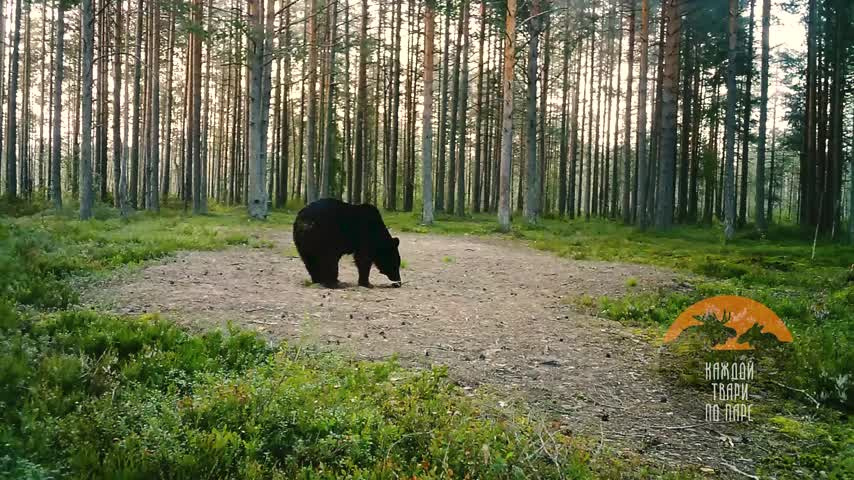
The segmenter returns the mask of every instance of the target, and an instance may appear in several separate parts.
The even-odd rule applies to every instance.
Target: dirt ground
[[[223,326],[228,321],[256,329],[271,337],[336,349],[359,358],[380,359],[396,354],[403,364],[419,367],[446,364],[452,377],[467,388],[486,384],[509,397],[522,396],[572,432],[594,438],[604,447],[671,465],[694,465],[723,476],[735,476],[735,470],[754,472],[757,448],[763,449],[757,431],[703,422],[705,398],[698,393],[674,386],[655,371],[663,353],[618,323],[580,312],[565,299],[580,295],[620,295],[631,289],[677,288],[680,278],[675,272],[642,265],[566,260],[510,242],[462,236],[401,235],[403,288],[393,288],[375,269],[372,273],[373,290],[355,286],[357,273],[349,256],[342,259],[340,277],[346,288],[332,290],[305,285],[309,277],[294,249],[289,232],[263,234],[275,247],[258,249],[240,248],[214,252],[185,252],[131,274],[120,274],[84,294],[85,303],[123,313],[160,312],[166,317],[197,326]],[[633,277],[638,286],[627,286]]]

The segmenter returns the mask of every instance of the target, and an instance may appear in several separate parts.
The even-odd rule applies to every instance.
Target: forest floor
[[[452,378],[468,389],[478,387],[494,391],[501,402],[527,401],[542,411],[562,429],[598,442],[597,450],[614,451],[664,465],[693,466],[707,473],[728,476],[754,471],[761,457],[774,449],[763,427],[704,422],[705,393],[676,384],[661,374],[666,354],[647,330],[630,328],[617,322],[589,314],[572,299],[685,288],[685,274],[654,266],[561,258],[504,239],[426,234],[401,234],[403,288],[392,289],[386,279],[373,270],[373,290],[355,286],[356,272],[349,256],[342,259],[340,276],[345,288],[331,290],[307,285],[308,276],[285,228],[255,233],[259,248],[237,247],[222,251],[184,252],[138,269],[124,270],[92,285],[83,295],[84,303],[124,314],[155,313],[196,328],[222,327],[228,322],[255,329],[274,339],[339,351],[359,358],[382,359],[396,356],[403,365],[419,367],[447,365]]]

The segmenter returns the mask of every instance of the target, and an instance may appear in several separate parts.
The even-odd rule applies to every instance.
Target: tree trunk
[[[546,140],[547,134],[547,127],[548,105],[547,101],[548,93],[548,85],[550,60],[551,30],[545,28],[545,35],[543,47],[543,63],[539,112],[539,128],[538,169],[538,200],[536,208],[537,216],[541,216],[544,212],[548,213],[546,209],[547,205],[547,193],[546,186],[548,177],[546,168],[547,158],[546,154],[547,150]],[[542,17],[536,21],[540,24],[540,30],[543,30],[547,25],[548,20],[546,11]]]
[[[422,223],[426,225],[432,225],[433,221],[432,163],[433,159],[433,141],[432,118],[433,96],[434,50],[435,22],[435,14],[432,3],[428,1],[425,5],[424,17],[425,37],[423,82],[424,80],[422,122]]]
[[[456,48],[451,85],[452,90],[450,130],[447,185],[446,200],[446,213],[453,213],[455,205],[456,188],[457,132],[459,117],[459,110],[460,92],[459,85],[460,81],[461,59],[461,51],[463,24],[463,17],[461,12],[457,30],[457,38],[455,44]]]
[[[160,208],[159,203],[160,194],[159,183],[159,171],[160,167],[159,150],[160,140],[159,136],[160,108],[160,27],[159,4],[152,4],[152,12],[151,53],[149,78],[150,94],[149,130],[150,140],[148,147],[148,186],[146,204],[148,210],[158,212]]]
[[[481,202],[481,191],[482,187],[481,176],[481,163],[485,160],[485,156],[482,156],[482,146],[485,141],[485,136],[483,130],[483,120],[484,112],[483,105],[484,97],[483,92],[485,83],[484,80],[484,56],[486,32],[486,5],[485,0],[481,0],[480,5],[480,43],[478,53],[478,70],[477,93],[475,105],[475,142],[472,202],[472,210],[474,214],[480,212]]]
[[[638,122],[638,137],[637,144],[638,152],[637,197],[635,208],[637,212],[636,221],[637,225],[644,229],[647,225],[647,217],[646,212],[648,189],[647,126],[647,101],[649,33],[648,26],[649,22],[648,17],[649,11],[648,0],[641,0],[642,5],[641,10],[640,55]]]
[[[93,199],[91,130],[92,126],[92,88],[93,76],[92,72],[94,56],[94,20],[92,0],[81,0],[82,59],[81,128],[82,126],[80,176],[80,220],[89,220],[92,216]]]
[[[469,1],[464,0],[461,5],[462,48],[461,55],[459,90],[459,118],[458,122],[459,136],[457,148],[458,154],[456,165],[456,207],[455,212],[457,216],[463,216],[465,209],[465,158],[467,105],[469,76],[468,69],[469,35],[468,29],[469,19]]]
[[[445,206],[445,197],[444,193],[445,185],[445,174],[447,134],[448,88],[449,79],[450,23],[451,0],[447,0],[445,14],[443,49],[442,53],[443,57],[442,70],[440,81],[440,87],[441,93],[439,119],[439,131],[438,146],[439,152],[436,176],[435,199],[435,208],[440,211],[444,210]]]
[[[561,93],[561,118],[560,137],[559,156],[558,179],[558,213],[560,217],[564,217],[566,212],[567,197],[567,151],[568,147],[567,126],[568,81],[569,73],[568,67],[571,60],[571,51],[568,37],[564,37],[563,50],[562,82]]]
[[[762,31],[760,97],[760,114],[758,138],[756,174],[755,209],[757,230],[763,235],[767,229],[767,219],[765,213],[765,171],[767,124],[767,114],[769,71],[770,19],[771,0],[763,0],[762,11]]]
[[[113,84],[113,122],[112,126],[113,134],[113,154],[115,202],[120,211],[123,218],[128,217],[127,186],[127,167],[124,161],[121,132],[121,89],[122,85],[121,60],[122,22],[122,2],[118,1],[116,5],[116,20],[115,43],[113,62],[114,66],[113,71],[114,77]],[[58,136],[58,132],[54,132],[54,136]],[[53,154],[58,157],[58,151]],[[57,90],[61,84],[57,83]]]
[[[594,68],[595,61],[594,57],[596,49],[596,24],[594,17],[592,27],[592,31],[590,41],[589,71],[588,98],[588,109],[587,120],[588,124],[586,153],[587,153],[586,175],[584,178],[584,209],[585,218],[589,221],[591,213],[591,198],[592,184],[593,160],[593,109],[595,66]],[[582,139],[582,148],[584,148],[584,143]]]
[[[736,64],[738,0],[729,0],[729,15],[728,30],[729,34],[728,47],[728,62],[726,71],[727,93],[725,148],[724,183],[724,231],[726,240],[730,240],[734,237],[736,222],[736,205],[734,177],[734,158],[736,118],[735,114],[737,93],[736,88]]]
[[[620,107],[622,96],[622,59],[624,30],[622,27],[620,18],[617,20],[619,30],[618,51],[617,98],[616,102],[613,144],[613,173],[611,183],[611,203],[610,218],[613,219],[617,218],[621,198],[618,194],[618,190],[620,175],[620,154],[619,156],[620,148]]]
[[[328,79],[326,104],[326,119],[324,145],[325,145],[321,177],[321,198],[328,198],[332,196],[333,165],[334,157],[334,138],[336,121],[334,111],[334,93],[335,89],[334,85],[335,79],[334,73],[335,69],[336,31],[336,24],[338,5],[337,0],[335,0],[335,5],[331,7],[331,14],[329,40]]]
[[[581,77],[583,49],[581,39],[577,40],[575,48],[578,52],[576,63],[576,70],[571,112],[570,116],[569,163],[568,193],[567,204],[568,215],[570,219],[574,219],[577,211],[576,194],[576,187],[580,193],[580,181],[578,181],[576,176],[579,161],[578,122],[580,93],[582,88]]]
[[[137,5],[137,11],[135,35],[137,39],[134,52],[135,57],[133,101],[133,111],[131,140],[130,176],[129,181],[129,201],[132,208],[138,208],[139,168],[141,100],[141,72],[142,60],[141,56],[143,5],[143,0],[138,0]]]
[[[658,230],[668,230],[672,225],[674,210],[674,181],[676,161],[676,135],[677,97],[681,27],[681,15],[679,8],[681,0],[667,0],[665,8],[667,30],[662,85],[661,108],[662,115],[661,122],[661,134],[660,155],[655,225]]]
[[[307,95],[308,103],[307,132],[305,141],[306,203],[310,203],[317,200],[317,195],[315,173],[317,114],[317,84],[318,52],[319,46],[317,42],[317,19],[318,11],[317,0],[309,0],[310,8],[308,23],[308,37],[309,41],[308,50],[308,91]],[[260,76],[263,58],[259,58],[258,72]],[[255,81],[261,81],[259,76]],[[255,2],[264,0],[251,0]]]
[[[500,230],[506,232],[510,230],[510,204],[511,194],[510,190],[511,174],[513,122],[513,88],[515,57],[516,0],[507,0],[507,6],[505,28],[504,63],[502,82],[503,96],[500,177],[498,215]]]
[[[367,156],[367,84],[366,76],[368,48],[367,26],[369,21],[367,0],[362,0],[362,17],[360,39],[358,81],[356,120],[356,139],[354,159],[353,202],[358,203],[363,201],[364,167],[364,160]]]
[[[21,16],[21,0],[16,0],[15,5],[13,34],[12,39],[12,52],[10,62],[10,72],[7,103],[7,110],[8,116],[6,142],[6,196],[10,199],[15,199],[17,195],[17,173],[16,144],[17,122],[16,115],[18,82],[20,30]]]
[[[742,151],[740,165],[741,168],[739,206],[738,207],[738,225],[742,226],[746,223],[747,215],[748,182],[749,166],[749,150],[750,122],[752,110],[751,97],[751,93],[753,73],[753,46],[754,14],[755,0],[750,0],[750,11],[746,41],[747,63],[747,69],[744,94],[744,112],[742,132]],[[757,190],[761,190],[758,186],[757,182]]]
[[[173,107],[174,103],[173,94],[173,78],[175,51],[175,14],[173,10],[169,18],[169,35],[167,51],[168,64],[166,85],[167,91],[166,122],[165,127],[165,152],[163,162],[163,171],[162,198],[164,202],[168,199],[170,193],[171,177],[172,149],[172,129]]]
[[[263,220],[267,215],[267,200],[265,176],[266,170],[266,146],[263,142],[264,136],[263,130],[266,125],[264,113],[265,39],[267,33],[264,26],[264,0],[250,0],[248,4],[248,44],[249,76],[248,83],[249,107],[249,135],[248,139],[249,157],[249,185],[248,212],[251,218]],[[315,146],[312,131],[316,126],[316,118],[311,117],[316,114],[312,106],[316,104],[314,82],[309,80],[310,93],[309,134],[313,138],[308,145],[310,154],[307,160],[307,187],[309,202],[314,201],[314,180],[313,153]],[[316,74],[317,39],[316,30],[316,19],[309,19],[311,32],[310,56],[314,57],[311,78]],[[312,0],[312,16],[317,14],[316,3]]]
[[[56,71],[54,83],[54,108],[53,123],[51,183],[51,197],[53,201],[54,208],[58,209],[62,208],[61,177],[61,143],[62,127],[61,123],[62,109],[62,95],[64,40],[64,7],[60,1],[58,8],[56,27],[57,40],[55,53]],[[21,188],[26,189],[26,185]]]

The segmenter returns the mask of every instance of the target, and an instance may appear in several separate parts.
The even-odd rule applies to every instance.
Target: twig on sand
[[[815,398],[806,391],[802,389],[798,389],[773,380],[771,380],[771,383],[786,389],[800,393],[801,393],[814,403],[816,408],[818,408],[822,405]]]
[[[248,319],[247,322],[249,323],[272,326],[279,325],[278,322],[267,322],[259,320]]]
[[[755,475],[749,474],[728,463],[724,462],[720,463],[730,469],[734,472],[754,480],[759,480],[759,477]]]
[[[653,428],[663,429],[670,430],[677,430],[690,429],[700,427],[707,425],[707,423],[699,423],[697,424],[693,424],[676,426],[656,425],[650,426]]]

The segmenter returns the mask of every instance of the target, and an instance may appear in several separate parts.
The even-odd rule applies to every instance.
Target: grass
[[[0,217],[0,473],[0,478],[425,478],[647,478],[650,474],[676,479],[698,478],[694,471],[663,471],[640,459],[625,460],[609,454],[593,455],[596,442],[563,434],[520,404],[509,406],[486,393],[464,393],[439,369],[418,372],[402,368],[394,362],[361,362],[326,353],[267,343],[254,334],[235,328],[195,335],[155,316],[117,316],[78,309],[75,285],[122,267],[135,267],[181,250],[213,250],[235,245],[269,248],[258,231],[287,228],[294,215],[276,213],[268,223],[249,222],[237,210],[217,209],[207,216],[191,217],[170,209],[157,216],[141,212],[124,221],[108,208],[97,208],[95,221],[79,222],[71,210],[59,212],[29,211],[17,204],[19,217]]]
[[[221,477],[268,478],[412,477],[469,476],[473,478],[515,478],[522,472],[540,477],[623,478],[631,470],[637,479],[665,474],[642,462],[606,455],[593,456],[583,440],[548,431],[554,443],[546,452],[540,444],[544,427],[520,408],[504,410],[484,396],[466,397],[439,371],[416,373],[390,363],[365,363],[269,345],[240,330],[193,335],[155,318],[122,318],[76,310],[76,282],[122,267],[134,267],[181,250],[212,250],[238,245],[269,249],[263,230],[290,228],[294,213],[275,211],[266,223],[247,220],[242,209],[214,207],[210,215],[193,217],[168,208],[159,215],[137,213],[129,220],[120,219],[111,208],[97,207],[95,220],[80,223],[72,210],[51,213],[18,204],[0,209],[20,216],[0,218],[0,400],[4,417],[0,432],[0,478],[103,477],[146,478],[158,471],[175,478]],[[491,214],[459,219],[440,215],[435,226],[423,227],[412,213],[383,214],[392,231],[507,237],[562,257],[643,263],[672,268],[684,274],[692,288],[645,293],[634,277],[625,281],[631,292],[622,298],[580,298],[570,302],[630,325],[660,332],[687,306],[701,298],[722,293],[746,295],[766,304],[782,317],[797,339],[787,348],[770,352],[758,360],[791,388],[777,390],[786,403],[769,406],[763,420],[770,429],[795,440],[761,467],[781,478],[801,467],[844,479],[853,466],[851,411],[854,322],[854,248],[820,242],[812,260],[810,244],[793,229],[774,228],[764,240],[746,232],[725,245],[718,228],[680,227],[666,233],[643,232],[611,222],[545,219],[537,226],[515,225],[510,234],[498,234]],[[670,353],[670,374],[687,384],[698,381],[690,373],[704,357],[694,354],[705,339],[690,335]],[[833,409],[806,410],[807,399],[798,390],[804,391]],[[666,478],[694,478],[693,472],[670,472]]]
[[[538,225],[514,224],[510,236],[530,246],[565,258],[631,262],[667,267],[683,273],[692,286],[687,290],[646,293],[634,292],[622,298],[571,299],[571,303],[577,303],[629,325],[666,329],[682,310],[703,298],[725,294],[747,296],[765,304],[781,317],[796,339],[780,360],[776,370],[785,373],[792,388],[807,389],[826,404],[851,411],[854,405],[854,247],[820,241],[813,259],[811,237],[792,227],[773,227],[766,237],[760,238],[748,226],[731,242],[725,243],[719,227],[679,226],[667,232],[641,231],[636,228],[604,220],[570,220],[543,219]],[[416,214],[386,213],[387,224],[402,231],[498,236],[493,215],[479,215],[462,219],[441,215],[433,227],[420,226]],[[627,287],[637,287],[638,279],[628,278]]]

